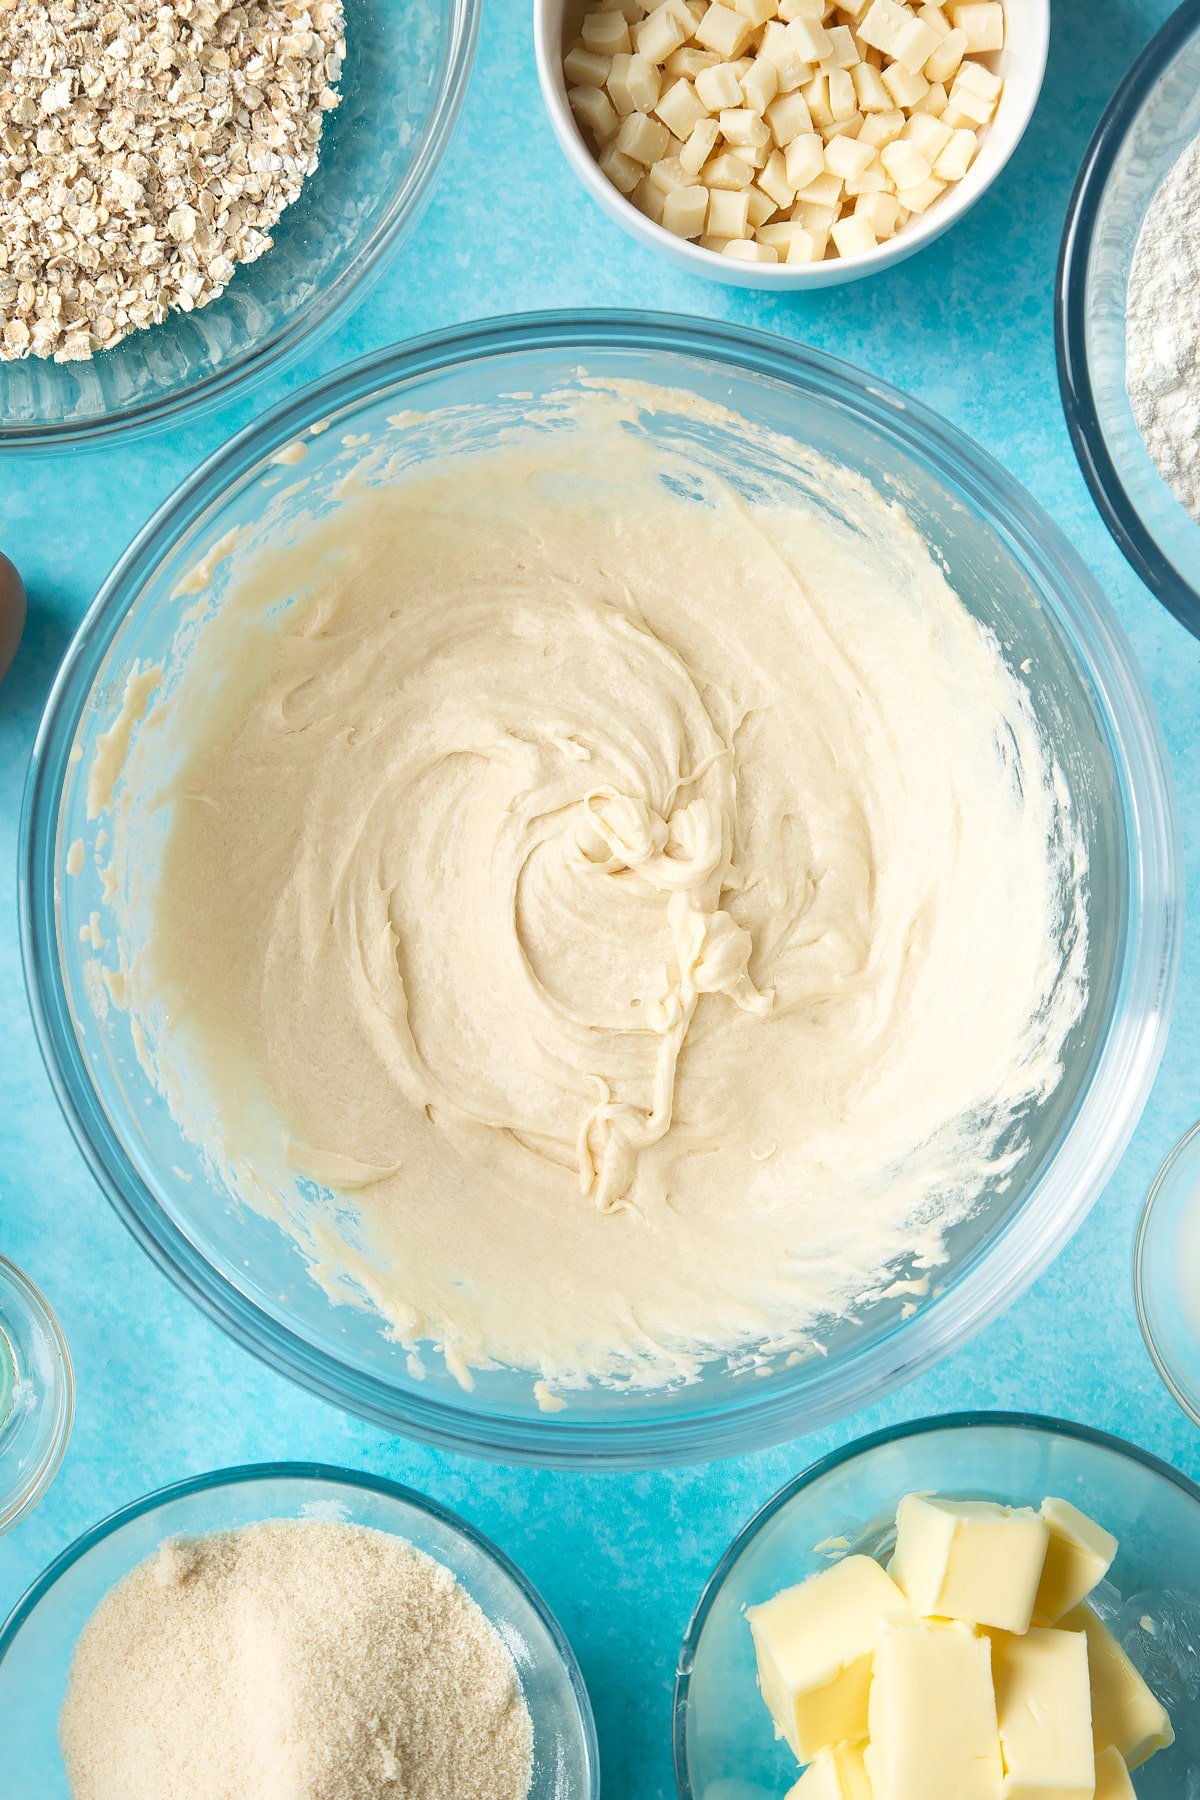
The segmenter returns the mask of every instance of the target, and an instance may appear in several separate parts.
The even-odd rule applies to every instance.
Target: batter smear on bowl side
[[[1062,1045],[1084,1002],[1083,849],[1025,689],[902,511],[856,477],[788,444],[795,481],[738,482],[623,427],[630,393],[582,401],[572,431],[517,433],[504,447],[344,482],[340,499],[282,544],[241,546],[225,592],[133,734],[111,796],[119,975],[159,1087],[233,1189],[293,1231],[329,1292],[375,1305],[404,1344],[435,1343],[465,1383],[474,1367],[514,1366],[562,1388],[596,1379],[650,1385],[693,1377],[711,1356],[804,1346],[806,1333],[943,1259],[946,1233],[1021,1156],[1020,1116],[1057,1086]],[[139,861],[139,820],[166,818],[161,857]]]

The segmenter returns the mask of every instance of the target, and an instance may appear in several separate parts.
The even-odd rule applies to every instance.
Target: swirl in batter
[[[353,494],[290,550],[258,554],[204,633],[158,718],[185,750],[154,799],[170,816],[145,953],[129,961],[129,988],[165,1087],[210,1096],[213,1155],[286,1198],[283,1213],[334,1293],[369,1298],[405,1343],[435,1342],[460,1374],[499,1362],[566,1384],[594,1378],[656,1383],[694,1374],[706,1357],[797,1335],[882,1293],[898,1269],[936,1265],[948,1229],[1015,1157],[1013,1121],[1052,1090],[1083,987],[1059,948],[1081,868],[1023,685],[952,590],[903,512],[829,468],[830,507],[784,496],[748,500],[714,475],[688,494],[658,452],[612,429],[597,446],[582,428],[564,473],[562,438],[527,442]],[[237,688],[212,705],[213,670],[238,666]]]

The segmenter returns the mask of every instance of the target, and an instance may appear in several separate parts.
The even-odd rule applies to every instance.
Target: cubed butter
[[[1095,1776],[1087,1640],[1083,1632],[1033,1628],[1020,1637],[1001,1632],[992,1636],[992,1661],[1001,1748],[1005,1772],[1004,1800],[1093,1800]]]
[[[903,1595],[885,1571],[870,1556],[853,1555],[746,1612],[755,1644],[761,1691],[778,1729],[802,1763],[810,1761],[820,1750],[844,1741],[859,1741],[867,1736],[873,1653],[885,1622],[908,1612]]]
[[[1095,1791],[1094,1800],[1136,1800],[1136,1793],[1126,1765],[1119,1751],[1111,1747],[1097,1755],[1095,1763]]]
[[[1068,1501],[1048,1496],[1040,1509],[1049,1529],[1049,1539],[1043,1573],[1034,1608],[1034,1619],[1040,1625],[1054,1625],[1086,1598],[1109,1570],[1118,1550],[1118,1540]]]
[[[1174,1741],[1174,1732],[1168,1715],[1128,1656],[1090,1607],[1082,1604],[1059,1621],[1063,1630],[1083,1631],[1087,1636],[1091,1690],[1094,1744],[1097,1753],[1113,1746],[1120,1752],[1129,1768],[1134,1769]]]
[[[874,1800],[864,1760],[864,1746],[844,1744],[823,1751],[816,1757],[789,1793],[787,1800]]]
[[[1030,1509],[1014,1509],[988,1502],[955,1501],[911,1495],[902,1498],[897,1511],[897,1542],[891,1572],[917,1613],[926,1617],[945,1617],[1020,1634],[1028,1630],[1045,1560],[1049,1531],[1046,1520]],[[913,146],[892,145],[881,152],[886,167],[893,152],[900,149],[919,158]],[[896,181],[902,203],[907,205],[905,184]]]
[[[874,1800],[1003,1800],[1003,1777],[989,1641],[961,1623],[893,1618],[885,1623],[876,1651],[869,1701],[869,1742],[865,1758]]]

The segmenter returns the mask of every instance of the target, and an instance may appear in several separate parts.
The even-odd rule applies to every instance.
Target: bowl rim
[[[21,1630],[59,1579],[100,1543],[138,1519],[176,1501],[219,1489],[283,1481],[322,1483],[377,1494],[407,1506],[449,1528],[450,1532],[477,1550],[512,1582],[543,1625],[565,1674],[577,1714],[587,1767],[588,1785],[585,1800],[597,1800],[600,1792],[598,1741],[591,1702],[578,1660],[560,1624],[537,1588],[512,1559],[487,1536],[449,1508],[410,1487],[365,1470],[354,1470],[331,1464],[290,1460],[225,1467],[167,1484],[113,1511],[77,1536],[31,1583],[0,1627],[0,1665],[15,1644]]]
[[[898,265],[940,237],[982,199],[1006,167],[1024,137],[1040,98],[1048,60],[1051,22],[1050,0],[1027,0],[1034,31],[1021,100],[1012,110],[1007,145],[983,181],[972,185],[969,173],[915,221],[911,220],[896,235],[868,252],[807,265],[742,263],[675,236],[644,215],[607,180],[579,130],[563,94],[559,92],[561,71],[550,51],[555,25],[565,0],[534,0],[533,30],[538,81],[544,108],[564,157],[581,183],[613,221],[642,245],[703,277],[726,285],[785,291],[840,285]]]
[[[1155,1209],[1165,1185],[1179,1163],[1200,1152],[1200,1120],[1182,1134],[1165,1156],[1152,1181],[1140,1213],[1133,1248],[1133,1289],[1138,1323],[1146,1350],[1156,1372],[1171,1398],[1194,1424],[1200,1427],[1200,1408],[1176,1376],[1172,1362],[1165,1354],[1151,1322],[1151,1310],[1146,1299],[1146,1247]]]
[[[779,1488],[738,1530],[703,1587],[685,1631],[678,1658],[672,1701],[672,1753],[678,1800],[698,1800],[687,1766],[687,1715],[695,1651],[717,1597],[740,1557],[771,1519],[797,1495],[845,1465],[873,1454],[876,1450],[914,1437],[988,1429],[1029,1431],[1042,1436],[1064,1438],[1098,1448],[1135,1463],[1175,1486],[1200,1508],[1200,1485],[1164,1460],[1117,1435],[1095,1427],[1049,1415],[1010,1411],[970,1410],[906,1420],[857,1439],[830,1452]]]
[[[1072,448],[1090,494],[1110,535],[1145,586],[1191,632],[1200,637],[1200,592],[1182,577],[1146,526],[1133,503],[1109,453],[1100,422],[1088,359],[1086,320],[1089,267],[1094,236],[1113,167],[1151,90],[1200,28],[1200,0],[1184,0],[1137,56],[1103,113],[1086,150],[1069,200],[1059,252],[1054,295],[1055,352],[1060,395]]]
[[[0,1493],[0,1535],[10,1529],[40,1501],[57,1475],[66,1453],[74,1421],[76,1393],[73,1360],[60,1321],[45,1295],[24,1271],[5,1256],[0,1255],[0,1313],[5,1288],[14,1293],[43,1332],[54,1356],[57,1381],[48,1396],[55,1404],[55,1417],[52,1423],[50,1439],[27,1479],[14,1488],[7,1497]],[[0,1429],[6,1423],[0,1416]]]
[[[1083,1221],[1122,1154],[1149,1092],[1163,1050],[1179,962],[1182,867],[1178,810],[1168,759],[1145,680],[1114,611],[1064,534],[1004,469],[959,430],[901,392],[822,352],[739,325],[671,315],[600,311],[527,315],[457,326],[374,353],[290,395],[210,456],[157,510],[106,578],[59,666],[30,755],[18,844],[18,904],[24,975],[39,1046],[61,1108],[91,1171],[129,1229],[171,1280],[243,1347],[327,1400],[375,1424],[457,1452],[559,1466],[645,1467],[700,1460],[775,1443],[845,1418],[969,1340],[1025,1290]],[[53,874],[61,783],[76,725],[110,644],[157,557],[206,511],[208,492],[222,493],[309,425],[386,388],[392,393],[457,364],[545,350],[652,352],[777,381],[848,410],[874,435],[890,434],[977,508],[1037,581],[1074,644],[1120,749],[1113,762],[1122,788],[1129,901],[1111,1020],[1072,1130],[1079,1167],[1065,1176],[1061,1154],[1046,1168],[1017,1217],[998,1228],[987,1249],[931,1306],[828,1372],[814,1395],[748,1382],[735,1401],[666,1418],[572,1419],[571,1409],[541,1418],[475,1410],[388,1383],[325,1351],[263,1311],[201,1254],[137,1174],[96,1094],[65,1001],[54,916]]]
[[[340,321],[352,303],[361,299],[382,273],[388,255],[418,222],[465,102],[478,38],[483,0],[444,0],[450,16],[433,88],[434,98],[412,158],[378,223],[340,274],[268,337],[248,347],[218,370],[160,395],[77,423],[43,420],[26,423],[0,419],[0,451],[60,450],[71,447],[89,447],[126,434],[131,438],[207,412],[219,402],[252,387],[270,371],[278,374],[319,341]]]

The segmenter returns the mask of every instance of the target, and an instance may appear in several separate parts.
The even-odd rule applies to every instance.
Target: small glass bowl
[[[1141,227],[1159,185],[1200,129],[1200,8],[1186,0],[1140,55],[1112,99],[1087,150],[1068,209],[1058,267],[1055,318],[1059,382],[1068,427],[1079,465],[1107,528],[1143,582],[1188,629],[1200,636],[1200,526],[1173,494],[1149,456],[1135,420],[1126,385],[1126,300],[1131,263]]]
[[[8,1529],[35,1504],[51,1483],[61,1463],[69,1436],[74,1408],[74,1383],[70,1356],[58,1322],[43,1296],[15,1266],[0,1256],[0,1533]]]
[[[4,1747],[4,1792],[53,1800],[67,1800],[68,1788],[58,1744],[57,1726],[74,1647],[81,1630],[109,1589],[169,1538],[224,1531],[264,1520],[319,1518],[396,1533],[449,1568],[499,1631],[514,1661],[534,1728],[534,1768],[529,1800],[599,1800],[599,1762],[591,1709],[578,1665],[556,1621],[525,1577],[496,1547],[455,1515],[409,1489],[372,1475],[313,1464],[283,1463],[224,1469],[167,1487],[122,1509],[81,1536],[33,1584],[0,1631],[0,1742]]]
[[[1165,1386],[1182,1409],[1200,1426],[1200,1122],[1181,1139],[1163,1163],[1147,1195],[1135,1243],[1135,1295],[1138,1317],[1146,1347]]]
[[[681,1648],[674,1698],[674,1762],[680,1800],[780,1800],[799,1773],[789,1747],[777,1740],[756,1683],[754,1652],[743,1610],[818,1571],[849,1550],[881,1555],[893,1543],[896,1506],[905,1493],[921,1490],[1037,1507],[1048,1494],[1071,1501],[1118,1535],[1119,1555],[1094,1598],[1108,1624],[1171,1714],[1177,1741],[1136,1773],[1139,1800],[1183,1800],[1200,1789],[1200,1660],[1200,1488],[1166,1464],[1117,1438],[1074,1424],[1022,1414],[982,1413],[915,1421],[860,1440],[829,1456],[780,1490],[736,1537],[701,1595]]]
[[[335,322],[418,220],[465,94],[477,31],[481,0],[346,0],[347,58],[340,86],[341,104],[324,122],[318,167],[275,227],[273,247],[255,263],[238,269],[226,293],[199,311],[177,313],[84,362],[64,364],[33,358],[0,363],[0,449],[90,442],[117,432],[169,424],[186,406],[210,406],[269,365],[286,365]]]

